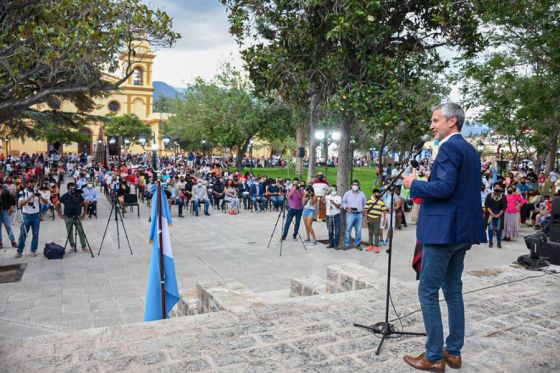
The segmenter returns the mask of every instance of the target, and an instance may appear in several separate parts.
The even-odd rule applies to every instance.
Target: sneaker
[[[0,242],[0,248],[3,248],[3,245],[1,241]]]
[[[317,240],[313,240],[312,243],[313,245],[317,245]]]
[[[373,245],[369,245],[366,250],[367,251],[373,251],[374,250],[374,246]]]
[[[38,255],[36,251],[32,251],[30,255],[33,257],[37,257]]]
[[[309,242],[312,241],[308,238],[307,238],[303,241],[305,242]]]
[[[208,212],[205,212],[206,217],[207,216],[211,216],[210,215]]]
[[[299,240],[298,239],[297,235],[293,235],[293,240],[295,241]]]
[[[87,247],[83,246],[85,247],[82,247],[82,252],[90,252],[90,251]]]
[[[501,249],[502,247],[501,243],[498,243],[497,246],[497,248]]]
[[[22,253],[21,252],[17,252],[14,257],[15,258],[21,258],[22,257]]]
[[[491,242],[489,242],[488,245],[489,248],[492,248],[493,247],[493,243]]]
[[[282,235],[281,237],[281,241],[285,241],[286,240],[286,236]]]
[[[327,249],[333,248],[334,246],[329,244],[327,247]]]
[[[17,245],[16,241],[11,241],[11,245],[14,249],[15,247],[16,249]]]
[[[363,251],[364,251],[364,249],[361,245],[357,245],[355,246],[356,250]]]

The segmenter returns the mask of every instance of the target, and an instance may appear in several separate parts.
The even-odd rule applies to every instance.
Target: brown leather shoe
[[[457,356],[449,354],[444,348],[444,359],[446,363],[449,367],[453,369],[457,369],[461,368],[462,362],[461,356]]]
[[[404,361],[414,368],[416,369],[429,371],[434,372],[445,372],[445,360],[435,361],[437,362],[431,362],[427,360],[424,353],[423,353],[417,357],[414,357],[406,355],[404,357]]]

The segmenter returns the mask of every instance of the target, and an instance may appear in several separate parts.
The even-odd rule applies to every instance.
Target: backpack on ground
[[[65,253],[64,248],[64,247],[53,242],[49,243],[46,243],[44,249],[44,254],[47,259],[62,259]]]

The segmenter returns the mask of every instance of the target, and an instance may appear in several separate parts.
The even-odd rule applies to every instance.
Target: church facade
[[[167,119],[169,114],[153,112],[153,101],[154,89],[152,84],[153,64],[155,57],[149,45],[144,42],[135,47],[135,56],[132,61],[133,73],[125,83],[120,86],[118,90],[108,97],[99,99],[96,108],[88,114],[103,116],[113,113],[118,116],[129,113],[137,115],[143,122],[150,126],[159,144],[159,149],[164,149],[159,132],[159,126],[161,122]],[[45,153],[51,150],[67,153],[85,153],[93,155],[98,151],[98,147],[106,147],[108,142],[107,136],[103,136],[102,123],[89,125],[81,130],[89,137],[89,141],[82,143],[65,144],[61,143],[49,144],[45,141],[36,141],[32,139],[11,139],[8,133],[3,133],[2,153],[8,153],[14,155],[20,155],[24,153]],[[132,144],[128,152],[139,153],[144,151],[139,144]],[[76,110],[72,104],[63,102],[61,110],[70,112]],[[104,79],[117,82],[119,77],[104,73]],[[39,110],[46,109],[46,104],[36,106]],[[146,150],[150,149],[150,144],[146,144]]]

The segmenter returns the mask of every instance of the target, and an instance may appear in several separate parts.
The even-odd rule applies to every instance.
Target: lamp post
[[[352,183],[353,175],[354,157],[354,153],[355,139],[351,139],[349,143],[350,143],[351,153],[351,168],[349,184],[351,187]]]
[[[338,141],[340,138],[340,131],[332,131],[327,129],[325,130],[318,130],[314,132],[315,139],[319,142],[323,142],[324,151],[325,167],[325,178],[329,177],[328,176],[328,146],[334,141]]]
[[[158,148],[159,148],[156,140],[154,136],[154,139],[151,146],[152,156],[152,168],[154,172],[155,175],[153,176],[157,177],[157,175],[155,172],[157,171],[158,167],[157,156]],[[154,180],[156,180],[155,177]]]
[[[253,148],[254,140],[252,139],[250,139],[249,144],[250,162],[250,170],[252,176],[253,166]]]
[[[481,165],[483,164],[482,155],[484,151],[484,145],[480,139],[477,145],[477,151],[478,151],[481,164]]]
[[[121,163],[121,150],[119,138],[116,136],[111,136],[109,139],[108,143],[113,146],[116,145],[117,145],[118,149],[118,164],[117,177],[120,177]]]

